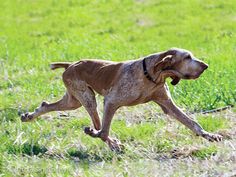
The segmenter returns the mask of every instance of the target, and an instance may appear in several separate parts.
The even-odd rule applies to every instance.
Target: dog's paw
[[[223,140],[223,136],[222,135],[210,133],[207,132],[202,135],[205,139],[206,139],[212,142],[215,141],[217,141],[218,142]]]
[[[33,115],[29,113],[24,113],[26,114],[22,114],[21,117],[21,121],[24,122],[32,121],[33,119]]]
[[[118,139],[107,137],[109,138],[105,141],[108,145],[111,150],[116,152],[119,153],[124,152],[122,151],[126,148],[125,147]]]
[[[89,127],[85,127],[84,129],[84,133],[93,137],[99,137],[100,135],[100,131],[96,130],[93,128]]]

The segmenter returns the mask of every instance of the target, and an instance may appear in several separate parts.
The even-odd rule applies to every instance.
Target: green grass
[[[89,124],[89,117],[80,119],[76,118],[67,119],[41,120],[31,123],[21,123],[20,120],[14,121],[6,121],[2,123],[1,127],[4,131],[0,133],[1,139],[1,152],[4,157],[2,168],[3,174],[8,174],[15,173],[19,175],[27,174],[48,173],[56,176],[66,171],[71,176],[79,167],[81,174],[88,174],[92,175],[95,171],[102,174],[106,173],[105,167],[110,166],[120,172],[124,169],[123,162],[135,167],[135,161],[145,161],[147,169],[151,167],[150,162],[146,162],[147,159],[154,160],[157,164],[160,158],[168,160],[173,158],[171,151],[177,148],[190,147],[190,153],[180,155],[184,157],[192,157],[200,159],[208,159],[212,156],[217,154],[220,150],[217,146],[210,143],[194,135],[182,125],[176,122],[168,123],[163,119],[150,122],[145,121],[128,126],[124,120],[114,120],[112,126],[112,130],[111,134],[121,140],[125,147],[122,153],[116,153],[111,151],[103,142],[98,139],[93,139],[83,133],[83,127]],[[209,117],[205,117],[206,121],[200,123],[204,126],[214,123],[213,119],[221,120],[221,124],[215,124],[214,131],[230,128],[226,126],[229,121],[218,117]],[[105,163],[104,170],[93,169],[101,163]],[[10,166],[15,166],[16,162],[18,165],[12,171]],[[53,165],[62,167],[56,170]],[[191,146],[199,148],[191,150]],[[202,115],[198,120],[205,119]],[[34,168],[28,168],[29,165]]]
[[[193,152],[192,153],[193,156],[203,159],[208,158],[216,154],[217,152],[217,147],[215,146],[211,146],[209,147],[203,148],[199,150],[197,150]]]
[[[229,122],[223,117],[207,116],[208,117],[204,116],[203,116],[198,118],[198,122],[202,125],[203,128],[208,131],[213,132],[217,131],[219,129],[227,129],[229,126]]]
[[[233,159],[231,146],[235,146],[235,136],[222,143],[210,143],[194,135],[183,126],[175,121],[171,121],[161,114],[157,114],[160,110],[156,105],[150,104],[121,109],[115,116],[112,126],[111,135],[121,140],[125,147],[124,151],[119,154],[110,151],[108,147],[98,139],[93,139],[83,134],[83,128],[92,123],[84,109],[69,114],[69,118],[60,118],[56,112],[32,123],[22,123],[19,118],[20,113],[27,111],[32,111],[44,100],[52,102],[60,98],[64,93],[65,89],[61,80],[62,70],[50,71],[49,64],[56,61],[75,61],[85,58],[96,58],[117,61],[122,61],[137,58],[174,47],[184,48],[192,51],[194,55],[208,63],[209,67],[199,79],[194,81],[187,81],[183,80],[175,87],[169,85],[174,101],[185,110],[189,112],[213,109],[236,103],[236,72],[235,68],[236,40],[236,3],[232,0],[225,1],[181,0],[168,0],[164,1],[146,0],[107,1],[103,0],[95,1],[56,1],[52,0],[32,1],[1,1],[0,12],[0,157],[0,176],[71,176],[75,175],[86,176],[133,176],[137,174],[141,176],[151,176],[157,173],[161,175],[168,170],[168,176],[185,176],[200,175],[205,169],[204,163],[208,164],[210,168],[204,175],[212,176],[235,169],[233,165],[227,165],[228,159]],[[235,119],[235,108],[232,113],[208,116],[197,115],[197,119],[206,130],[213,132],[229,131],[234,135]],[[174,149],[184,147],[198,147],[195,151],[180,159],[173,158],[171,153]],[[102,107],[102,99],[98,96],[100,111]],[[188,168],[191,163],[194,168]]]

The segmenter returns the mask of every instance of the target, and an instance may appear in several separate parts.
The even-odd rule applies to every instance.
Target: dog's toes
[[[84,129],[84,133],[90,135],[92,132],[93,131],[91,127],[85,127]]]
[[[218,142],[223,140],[223,136],[218,134],[206,133],[202,135],[204,136],[203,137],[208,140],[212,142],[215,141],[217,141]]]
[[[31,121],[33,118],[33,116],[27,112],[27,113],[21,115],[21,121],[24,122]]]
[[[84,133],[89,135],[93,137],[99,137],[100,133],[100,132],[90,127],[85,127],[84,129]]]
[[[27,119],[28,113],[24,113],[26,114],[22,114],[21,117],[21,121],[23,122],[27,121]]]
[[[223,136],[218,134],[215,134],[215,138],[214,136],[215,141],[222,141],[223,140]]]
[[[124,152],[123,151],[125,147],[122,143],[121,145],[121,142],[117,139],[108,138],[108,140],[106,142],[112,151],[114,151],[118,153]]]
[[[212,137],[214,140],[215,141],[217,141],[218,142],[223,140],[223,136],[218,134],[213,134]]]

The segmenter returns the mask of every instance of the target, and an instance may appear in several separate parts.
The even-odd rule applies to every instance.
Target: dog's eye
[[[190,60],[192,58],[190,57],[192,56],[188,55],[183,59]]]

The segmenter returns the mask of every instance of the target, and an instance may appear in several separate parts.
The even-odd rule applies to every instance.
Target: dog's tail
[[[71,64],[72,63],[62,62],[58,62],[56,63],[51,63],[50,66],[51,69],[54,70],[58,68],[63,68],[67,69]]]

